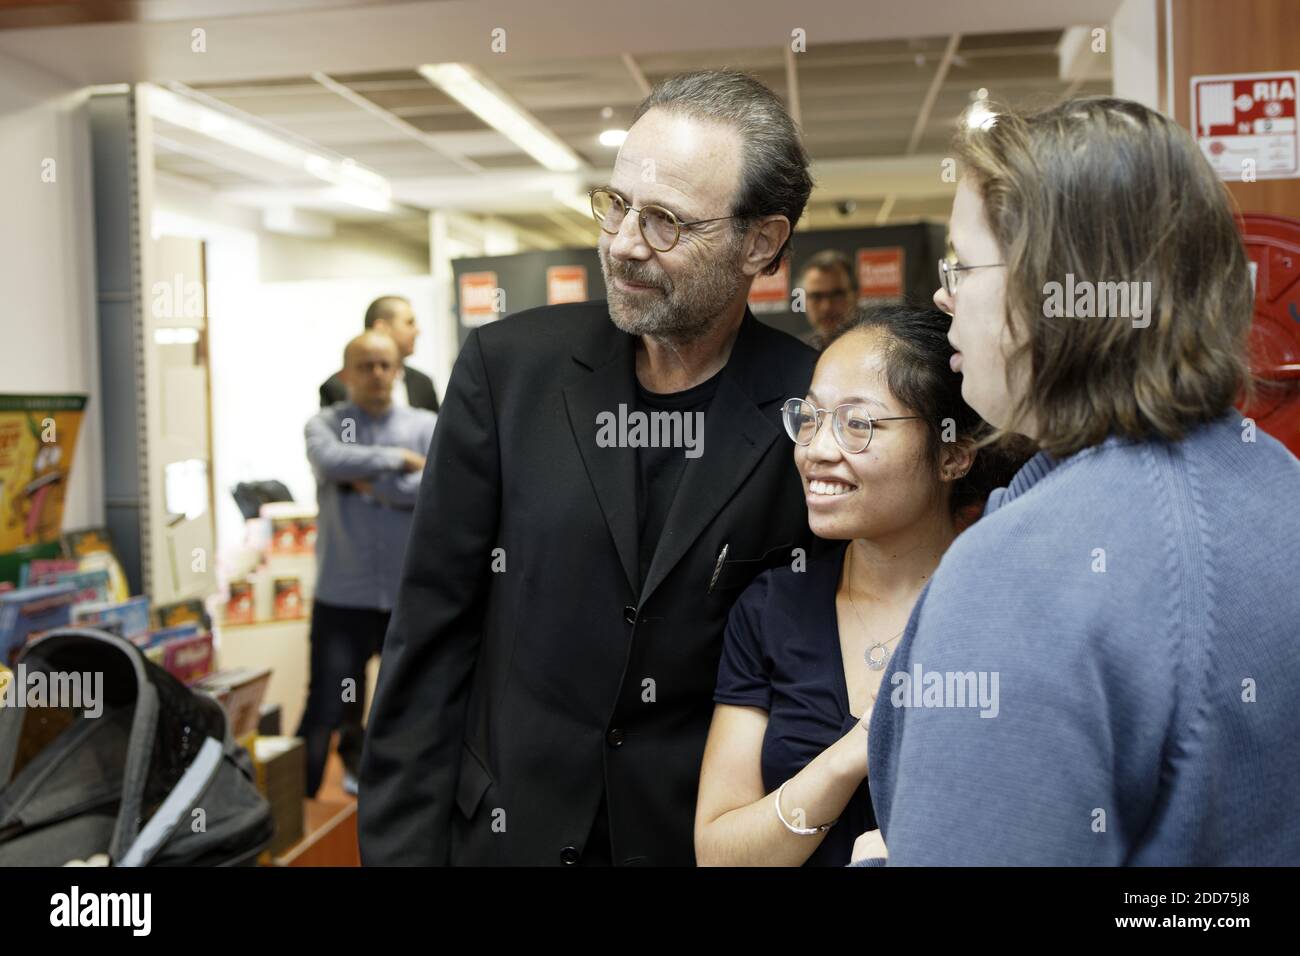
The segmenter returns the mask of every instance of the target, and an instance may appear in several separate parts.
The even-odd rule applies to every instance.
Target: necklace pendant
[[[871,645],[865,653],[865,660],[869,668],[878,671],[883,670],[890,655],[890,650],[882,643],[878,642]]]

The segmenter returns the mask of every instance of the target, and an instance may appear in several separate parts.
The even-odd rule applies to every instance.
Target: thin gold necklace
[[[906,625],[902,631],[882,643],[878,641],[869,646],[864,653],[864,660],[869,668],[876,671],[883,670],[891,654],[888,645],[899,638],[906,631]],[[845,573],[846,577],[846,591],[850,604],[864,631],[868,629],[852,596],[851,573],[852,549],[852,542],[848,548]]]

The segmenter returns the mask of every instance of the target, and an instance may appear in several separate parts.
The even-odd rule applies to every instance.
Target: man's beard
[[[644,335],[681,345],[697,340],[710,330],[741,287],[743,276],[739,266],[741,241],[734,236],[716,255],[696,263],[679,273],[675,280],[644,262],[614,260],[602,247],[600,257],[611,318],[619,329],[633,335]],[[655,291],[624,293],[613,284],[616,277],[631,283],[652,286]]]

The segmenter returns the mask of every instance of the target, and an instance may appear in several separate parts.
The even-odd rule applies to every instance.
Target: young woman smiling
[[[696,857],[701,865],[847,865],[856,836],[875,827],[867,784],[866,716],[881,690],[881,678],[919,593],[964,522],[964,513],[1015,471],[1002,453],[972,448],[988,427],[960,398],[960,379],[949,367],[948,317],[931,308],[889,307],[870,311],[850,323],[821,355],[807,396],[789,399],[783,413],[805,489],[810,528],[819,537],[847,542],[834,556],[762,574],[741,596],[728,619],[715,698],[715,711],[703,762],[696,814]]]

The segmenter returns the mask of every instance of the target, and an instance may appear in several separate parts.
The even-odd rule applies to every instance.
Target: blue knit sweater
[[[1195,431],[1179,444],[1114,439],[1059,461],[1041,452],[990,499],[983,518],[955,541],[915,607],[882,688],[870,725],[869,781],[890,865],[1300,865],[1300,462],[1263,431],[1251,442],[1236,413]]]

